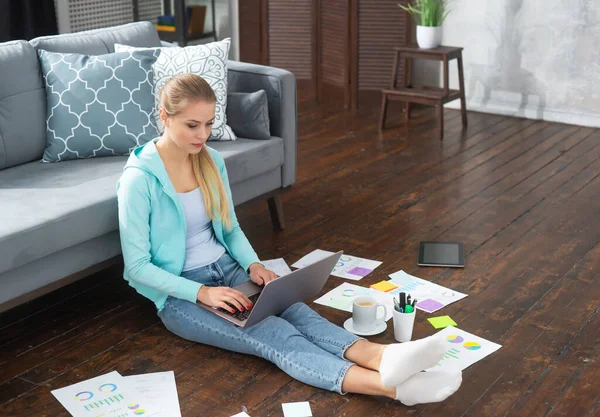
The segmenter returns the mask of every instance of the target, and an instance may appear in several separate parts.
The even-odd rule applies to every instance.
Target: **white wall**
[[[453,10],[444,24],[443,44],[465,47],[463,54],[468,108],[473,110],[600,127],[600,0],[452,0]],[[455,63],[451,63],[451,86],[457,89]],[[420,77],[431,75],[431,67],[426,67],[426,74]],[[448,105],[455,108],[459,107],[459,100]]]

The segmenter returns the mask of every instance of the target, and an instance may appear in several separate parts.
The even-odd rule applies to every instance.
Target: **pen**
[[[400,292],[400,301],[399,303],[401,308],[404,308],[406,305],[406,293],[404,292]]]

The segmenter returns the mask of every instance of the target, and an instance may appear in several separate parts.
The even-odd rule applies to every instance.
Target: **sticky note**
[[[379,291],[386,292],[396,289],[398,286],[394,284],[389,281],[384,281],[374,284],[373,283],[370,287]]]
[[[312,412],[310,406],[308,402],[295,402],[293,403],[286,403],[282,404],[283,412],[285,417],[312,417]]]
[[[442,316],[430,318],[427,319],[433,326],[435,329],[445,328],[449,326],[457,326],[457,323],[448,316],[446,315],[447,316]]]
[[[437,301],[432,299],[427,299],[417,303],[416,306],[422,310],[423,310],[430,313],[434,312],[444,307],[444,305]]]
[[[361,277],[361,278],[367,275],[372,272],[372,269],[370,269],[362,267],[354,267],[347,272],[350,274],[355,275]]]

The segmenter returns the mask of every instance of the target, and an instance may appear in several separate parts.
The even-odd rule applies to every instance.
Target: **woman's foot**
[[[435,366],[442,358],[447,349],[445,340],[437,335],[434,335],[423,339],[404,343],[397,343],[386,346],[383,351],[379,368],[379,371],[383,385],[390,387],[398,386],[415,374],[421,371]]]
[[[431,371],[429,372],[420,372],[410,377],[396,388],[396,399],[406,405],[411,406],[416,404],[441,402],[457,391],[461,384],[462,380],[462,371],[447,372],[441,371]]]

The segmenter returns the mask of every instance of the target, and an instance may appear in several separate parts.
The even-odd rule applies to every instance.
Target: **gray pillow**
[[[267,96],[265,90],[261,90],[251,93],[242,93],[236,92],[228,93],[226,115],[227,113],[227,123],[238,137],[250,139],[266,140],[271,138]]]
[[[46,92],[47,104],[47,145],[43,155],[42,162],[56,162],[72,159],[129,154],[134,148],[147,142],[158,136],[158,132],[154,116],[155,104],[153,93],[153,75],[152,66],[160,54],[159,50],[131,51],[94,56],[78,54],[65,54],[38,50]]]

